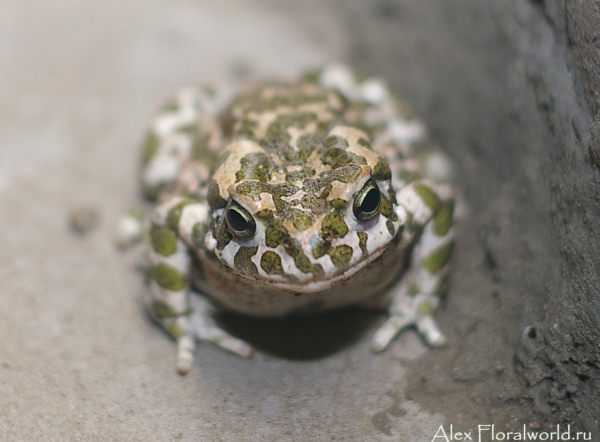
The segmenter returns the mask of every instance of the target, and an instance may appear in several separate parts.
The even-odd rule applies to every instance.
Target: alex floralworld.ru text
[[[446,429],[442,424],[438,429],[431,442],[470,441],[484,442],[491,441],[592,441],[592,436],[590,432],[571,431],[571,425],[561,428],[559,424],[554,431],[538,431],[528,430],[524,424],[522,429],[517,431],[496,431],[495,425],[478,425],[476,431],[455,431],[452,424]]]

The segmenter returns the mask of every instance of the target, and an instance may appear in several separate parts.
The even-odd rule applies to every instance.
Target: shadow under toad
[[[276,319],[270,319],[254,318],[233,313],[219,313],[214,316],[219,325],[235,336],[247,342],[257,350],[278,357],[295,360],[311,360],[326,357],[363,338],[381,317],[383,313],[356,307],[350,307],[330,312],[305,315],[294,315]]]

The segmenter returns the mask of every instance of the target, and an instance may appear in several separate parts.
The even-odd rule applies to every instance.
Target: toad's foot
[[[395,299],[390,308],[390,316],[386,322],[378,329],[373,338],[371,347],[374,352],[380,352],[386,349],[390,343],[401,331],[410,326],[416,326],[419,333],[430,346],[442,346],[446,343],[446,339],[432,316],[439,298],[431,295],[418,294],[414,296],[403,295],[400,299]]]
[[[186,375],[191,369],[194,356],[195,341],[208,341],[230,352],[245,358],[251,358],[254,352],[253,348],[244,341],[232,336],[216,324],[212,316],[213,308],[207,300],[198,296],[192,296],[191,302],[193,309],[193,313],[189,318],[189,328],[192,335],[184,335],[177,339],[177,370],[179,374]]]

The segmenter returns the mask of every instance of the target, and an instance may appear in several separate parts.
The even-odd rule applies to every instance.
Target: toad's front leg
[[[212,317],[212,308],[206,299],[190,304],[190,280],[189,276],[191,263],[189,248],[202,239],[197,237],[208,220],[208,208],[206,204],[179,197],[173,197],[156,207],[151,215],[148,235],[149,239],[148,254],[149,263],[147,273],[148,289],[145,294],[144,301],[150,316],[164,328],[177,342],[177,369],[180,374],[187,374],[192,367],[195,340],[209,341],[227,350],[244,357],[252,357],[252,348],[246,343],[233,337],[216,325]]]
[[[399,283],[392,287],[392,298],[389,308],[390,317],[373,337],[372,348],[377,352],[384,350],[395,336],[406,327],[414,325],[427,343],[433,346],[441,346],[447,341],[438,327],[433,317],[441,297],[446,290],[450,258],[453,246],[453,216],[454,204],[452,192],[448,186],[437,184],[427,180],[419,180],[411,183],[398,194],[398,204],[407,210],[409,215],[402,242],[409,243],[418,238],[413,250],[409,272]]]

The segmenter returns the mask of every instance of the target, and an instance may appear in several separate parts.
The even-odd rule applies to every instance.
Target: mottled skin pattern
[[[373,338],[373,350],[382,351],[405,326],[415,325],[428,343],[441,346],[445,341],[432,316],[445,290],[452,244],[453,193],[448,186],[425,177],[423,162],[427,156],[420,123],[410,117],[379,79],[359,79],[346,67],[332,66],[306,76],[301,82],[255,85],[229,100],[202,87],[192,87],[181,91],[153,122],[144,147],[141,181],[145,196],[156,203],[145,227],[148,260],[146,304],[151,315],[178,343],[177,371],[185,375],[191,368],[195,340],[206,340],[249,358],[253,351],[246,343],[227,334],[211,320],[213,307],[261,317],[285,316],[292,313],[320,311],[353,304],[387,308],[390,316]],[[190,297],[191,286],[205,296]]]

